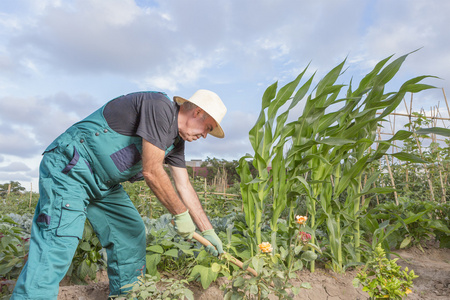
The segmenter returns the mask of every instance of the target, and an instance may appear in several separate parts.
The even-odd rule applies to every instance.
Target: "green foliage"
[[[208,288],[211,283],[217,279],[219,273],[228,274],[228,269],[224,267],[222,263],[218,262],[217,259],[211,256],[204,250],[202,250],[197,257],[196,260],[197,265],[194,266],[190,275],[189,280],[191,281],[196,280],[200,281],[204,289]]]
[[[17,278],[26,262],[28,256],[29,240],[29,236],[18,224],[14,222],[12,218],[8,216],[2,216],[0,219],[0,299],[3,295],[8,300],[12,291],[12,282]]]
[[[18,276],[27,259],[29,244],[29,238],[24,232],[22,228],[18,227],[18,224],[14,222],[9,216],[3,216],[0,220],[0,279],[16,279]]]
[[[200,250],[192,249],[192,244],[180,239],[174,235],[168,235],[168,229],[161,229],[157,231],[152,228],[148,236],[146,262],[147,274],[160,277],[159,271],[170,272],[175,272],[181,276],[186,276],[194,266],[194,254]],[[179,241],[175,241],[176,238]]]
[[[281,262],[282,258],[279,254],[272,255],[260,253],[256,255],[244,263],[244,269],[250,264],[259,275],[255,277],[247,278],[248,273],[241,269],[234,271],[231,277],[231,286],[224,285],[220,288],[224,291],[225,295],[224,299],[269,299],[270,294],[274,295],[280,299],[291,299],[298,294],[301,288],[311,288],[310,284],[306,282],[302,283],[299,287],[294,286],[288,281],[297,277],[293,268],[288,268]],[[316,259],[314,255],[309,255],[305,252],[307,255],[303,255],[302,260],[311,260]]]
[[[413,279],[417,278],[412,269],[408,274],[408,267],[401,271],[401,267],[396,264],[397,259],[389,260],[386,256],[384,251],[380,244],[375,249],[374,255],[373,259],[369,260],[363,270],[359,272],[353,281],[353,284],[356,288],[362,285],[364,291],[368,292],[370,299],[375,299],[386,298],[394,300],[395,299],[402,299],[409,293],[410,293],[413,286]]]
[[[27,232],[28,237],[29,237],[33,220],[33,214],[29,213],[26,213],[22,215],[17,214],[13,213],[10,213],[6,215],[9,216],[18,226],[19,227],[23,229],[26,234]]]
[[[10,181],[9,183],[1,184],[0,185],[0,197],[5,197],[9,194],[7,193],[14,194],[20,194],[24,192],[25,190],[25,188],[21,186],[21,185],[19,182],[15,181]]]
[[[299,74],[296,79],[277,90],[277,82],[268,87],[263,95],[261,111],[258,120],[249,133],[249,139],[254,151],[253,155],[248,154],[240,159],[238,169],[241,179],[241,187],[246,223],[257,244],[262,242],[262,230],[266,215],[270,215],[271,239],[273,245],[277,245],[278,220],[284,210],[289,209],[287,226],[293,228],[297,199],[305,196],[307,209],[313,231],[324,223],[328,238],[326,253],[331,260],[331,265],[334,271],[344,271],[346,266],[361,263],[360,243],[360,224],[361,212],[365,210],[369,202],[362,204],[361,197],[367,194],[392,192],[392,189],[370,189],[370,184],[365,189],[361,189],[362,175],[372,162],[381,158],[395,140],[402,140],[410,136],[411,132],[401,131],[387,141],[377,141],[375,135],[378,124],[400,104],[406,93],[415,93],[432,87],[418,83],[429,76],[416,77],[404,83],[397,92],[385,92],[385,86],[396,74],[407,56],[405,55],[387,64],[391,57],[382,60],[360,82],[358,87],[354,90],[351,81],[343,98],[339,98],[344,85],[336,83],[344,69],[345,60],[325,75],[311,93],[307,95],[313,81],[314,74],[296,90],[307,69]],[[292,122],[287,123],[289,113],[304,99],[306,100],[302,115]],[[397,152],[396,158],[413,161],[422,161],[417,156]],[[250,158],[258,174],[252,174],[248,165]],[[284,112],[278,112],[281,107],[288,107]],[[369,180],[375,182],[376,175]],[[370,150],[378,143],[376,150]]]
[[[212,264],[217,263],[222,263],[218,259],[210,255],[198,245],[186,241],[180,238],[176,233],[171,223],[171,216],[167,213],[156,220],[145,221],[147,228],[147,248],[146,260],[147,274],[160,278],[162,272],[174,273],[184,277],[189,277],[190,281],[195,280],[199,280],[205,289],[216,279],[220,272],[213,270]],[[220,220],[214,221],[213,219],[212,223],[220,223]],[[222,220],[222,224],[227,222]]]
[[[450,235],[448,215],[449,211],[449,205],[430,201],[416,201],[400,198],[399,206],[392,202],[388,203],[382,204],[368,211],[364,216],[366,229],[372,239],[372,243],[371,247],[366,241],[364,244],[373,251],[376,245],[381,244],[387,253],[392,248],[403,248],[414,245],[422,249],[422,243],[438,235],[445,243]]]
[[[141,300],[154,299],[174,300],[183,299],[194,300],[193,292],[185,286],[189,283],[185,280],[179,280],[171,278],[160,278],[147,274],[143,275],[139,276],[137,282],[121,287],[124,289],[130,289],[125,296],[117,296],[111,297],[118,300],[133,299]]]
[[[96,278],[96,274],[99,269],[106,267],[106,259],[101,255],[102,247],[89,221],[86,220],[83,233],[83,237],[80,241],[67,274],[70,278],[72,282],[79,283],[84,283],[87,277],[93,280]]]
[[[156,219],[168,212],[164,207],[159,201],[144,181],[138,181],[133,183],[127,182],[122,183],[123,188],[128,194],[132,202],[140,214],[142,216],[147,217],[151,219]]]
[[[11,181],[10,183],[0,184],[0,203],[3,203],[0,206],[0,215],[6,215],[12,213],[16,214],[21,215],[28,213],[33,214],[39,198],[39,194],[34,192],[30,194],[29,192],[25,192],[25,188],[18,182]],[[9,195],[8,193],[9,186],[11,186]]]
[[[289,236],[289,231],[283,220],[279,220],[279,234],[284,237],[276,239],[281,243],[278,245],[279,253],[272,254],[273,249],[271,244],[266,242],[259,245],[261,253],[247,259],[242,269],[235,269],[229,278],[232,282],[230,286],[225,285],[221,287],[225,292],[225,299],[267,299],[269,294],[275,295],[280,299],[290,299],[299,292],[300,288],[312,288],[308,283],[304,283],[299,287],[294,286],[288,281],[297,277],[296,272],[302,270],[304,266],[313,261],[317,258],[317,254],[310,249],[313,249],[320,253],[322,251],[314,245],[310,243],[312,236],[309,232],[314,233],[303,221],[297,230],[290,231],[294,234]],[[245,270],[249,265],[253,267],[258,274],[256,277],[246,278],[248,274]]]
[[[196,191],[205,211],[209,216],[216,217],[224,217],[233,212],[236,213],[241,211],[242,201],[240,197],[227,197],[223,195],[212,194],[211,192],[214,192],[214,188],[208,185],[205,192],[205,179],[202,177],[197,177],[195,178],[191,178],[191,183]],[[137,209],[141,216],[151,219],[157,219],[168,212],[166,209],[159,201],[144,181],[139,181],[132,183],[126,182],[122,184],[134,205]],[[227,193],[235,194],[239,193],[238,184],[237,182],[227,190]]]
[[[222,169],[225,170],[227,181],[227,183],[231,185],[235,182],[239,181],[239,176],[235,168],[238,166],[238,161],[234,160],[233,161],[229,161],[222,159],[213,158],[207,157],[205,161],[200,165],[207,168],[207,176],[206,176],[208,184],[213,184],[214,178]]]
[[[436,127],[432,128],[423,128],[433,124],[433,120],[420,113],[413,113],[409,123],[404,126],[413,134],[403,140],[402,152],[414,155],[420,157],[421,161],[411,161],[410,163],[402,164],[397,161],[390,161],[390,167],[393,172],[389,172],[387,162],[382,162],[373,167],[383,170],[378,179],[377,185],[391,185],[390,173],[391,174],[398,190],[396,191],[399,197],[406,197],[413,200],[419,200],[447,202],[450,200],[450,191],[448,188],[448,179],[447,175],[450,171],[450,141],[447,137],[445,141],[448,146],[443,146],[442,143],[432,142],[425,147],[425,138],[429,138],[426,134],[440,134],[444,136],[449,129]],[[381,197],[379,202],[390,201],[390,198],[385,199]]]

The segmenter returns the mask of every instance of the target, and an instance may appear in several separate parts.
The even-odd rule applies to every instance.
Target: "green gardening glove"
[[[175,229],[179,235],[183,237],[184,238],[190,239],[192,238],[196,228],[189,214],[189,213],[188,209],[187,211],[180,214],[174,216],[174,223]]]
[[[213,246],[208,246],[205,248],[207,252],[214,256],[218,256],[224,252],[223,249],[221,240],[219,238],[215,232],[214,229],[209,229],[207,230],[206,230],[201,233],[203,237],[209,241]]]

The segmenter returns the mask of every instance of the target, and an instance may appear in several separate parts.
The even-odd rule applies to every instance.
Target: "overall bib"
[[[107,253],[108,273],[110,289],[110,295],[117,295],[125,292],[119,288],[125,285],[136,281],[141,272],[145,272],[146,238],[144,222],[119,182],[142,180],[142,138],[122,135],[112,130],[108,125],[103,115],[104,106],[83,120],[75,124],[53,142],[45,151],[40,167],[40,178],[39,182],[40,196],[33,220],[28,260],[18,279],[11,299],[57,299],[60,282],[67,272],[83,232],[85,220],[88,218]],[[166,150],[166,155],[174,146]]]

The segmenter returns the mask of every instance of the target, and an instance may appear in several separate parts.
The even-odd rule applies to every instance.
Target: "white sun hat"
[[[225,136],[222,128],[220,124],[227,111],[227,109],[220,98],[217,94],[213,92],[208,90],[201,89],[197,91],[188,99],[183,98],[178,96],[174,96],[174,101],[181,105],[185,102],[188,101],[196,105],[202,109],[212,117],[216,121],[217,125],[209,134],[216,137],[221,138]]]

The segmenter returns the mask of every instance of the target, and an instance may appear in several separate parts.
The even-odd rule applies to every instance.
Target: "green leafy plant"
[[[430,201],[415,201],[408,199],[399,198],[399,206],[392,202],[381,204],[370,210],[364,216],[366,229],[372,239],[371,245],[367,242],[363,241],[363,245],[372,252],[378,244],[382,245],[385,251],[389,253],[391,248],[405,248],[411,245],[415,245],[423,251],[422,247],[422,243],[434,237],[438,234],[441,239],[445,241],[445,237],[450,236],[450,231],[448,227],[448,220],[445,220],[445,216],[440,214],[446,205]]]
[[[434,210],[435,218],[436,219],[443,223],[442,224],[446,226],[446,228],[450,228],[450,202],[446,202],[448,203],[441,203],[437,206],[435,212]],[[441,248],[450,248],[450,234],[442,231],[437,231],[436,234],[436,238],[439,242],[440,249]]]
[[[131,289],[123,296],[117,296],[112,298],[119,300],[132,299],[142,300],[155,299],[174,300],[183,299],[194,300],[193,292],[186,287],[188,283],[187,280],[179,280],[171,278],[163,278],[158,279],[158,277],[147,274],[142,274],[135,283],[124,286],[123,289]]]
[[[0,215],[6,215],[12,213],[20,215],[27,214],[33,214],[39,198],[39,194],[35,192],[27,192],[24,187],[22,187],[20,183],[16,181],[11,181],[8,183],[0,184],[0,203],[4,204],[0,206]]]
[[[193,268],[191,272],[189,277],[189,281],[199,280],[203,288],[207,289],[210,285],[213,282],[221,275],[228,277],[230,272],[229,266],[227,266],[223,259],[226,259],[227,254],[221,256],[222,260],[219,260],[216,258],[211,256],[203,249],[196,258],[196,264]]]
[[[170,215],[166,214],[155,220],[144,219],[147,229],[147,238],[146,271],[147,274],[160,278],[163,272],[173,273],[176,272],[179,276],[188,277],[188,281],[199,280],[205,289],[221,274],[227,276],[223,268],[215,268],[219,265],[224,265],[224,262],[208,254],[205,250],[201,249],[201,245],[186,241],[180,238],[176,233],[171,223],[171,219]],[[218,225],[219,229],[232,224],[232,217],[228,218],[214,218],[211,223]]]
[[[3,216],[0,220],[0,279],[16,279],[25,263],[27,258],[29,245],[29,238],[24,232],[22,228],[18,227],[18,224],[14,222],[9,216]]]
[[[192,249],[192,244],[183,240],[175,241],[174,239],[174,235],[168,235],[168,229],[161,229],[157,231],[152,229],[148,236],[146,262],[147,274],[154,276],[160,277],[160,274],[158,270],[163,270],[167,272],[176,272],[180,275],[186,275],[192,270],[194,263],[194,253],[201,251],[198,249]]]
[[[301,270],[305,264],[313,261],[317,258],[317,254],[309,249],[314,249],[320,252],[320,249],[310,242],[312,238],[311,234],[306,232],[311,230],[306,226],[307,216],[296,216],[296,221],[299,225],[299,229],[295,231],[295,238],[290,240],[286,247],[280,246],[279,253],[272,254],[273,250],[271,243],[265,242],[259,244],[260,253],[248,260],[244,265],[243,270],[235,270],[229,278],[232,280],[231,288],[225,285],[221,288],[225,291],[225,299],[235,299],[236,297],[240,299],[266,299],[270,293],[281,299],[291,299],[293,295],[299,294],[300,288],[311,288],[308,282],[304,282],[299,286],[293,286],[288,280],[298,277],[295,272]],[[258,275],[249,279],[245,277],[245,270],[249,263],[253,265]],[[280,225],[280,230],[284,227]]]
[[[374,256],[366,265],[364,269],[359,272],[353,281],[354,288],[358,288],[361,284],[362,290],[368,292],[370,299],[377,299],[386,298],[394,300],[397,299],[403,299],[407,294],[411,293],[411,289],[413,286],[413,279],[418,277],[412,269],[408,274],[408,267],[401,271],[401,267],[396,264],[397,259],[389,260],[386,255],[380,243],[375,249]]]
[[[106,259],[101,255],[102,246],[94,231],[90,222],[86,220],[83,233],[83,237],[80,241],[67,274],[74,283],[84,283],[87,277],[93,280],[96,279],[97,271],[102,268],[106,268]]]
[[[11,217],[7,216],[2,216],[0,219],[0,296],[5,295],[9,295],[12,291],[13,282],[17,279],[28,257],[29,239],[29,235],[13,221]]]
[[[305,196],[307,212],[310,217],[310,226],[313,232],[311,243],[316,243],[314,232],[324,223],[327,236],[326,254],[330,259],[332,269],[340,273],[348,266],[361,263],[361,241],[360,224],[361,214],[369,204],[360,198],[367,194],[393,192],[392,188],[371,188],[371,184],[362,187],[362,175],[371,163],[386,155],[393,141],[406,139],[413,133],[399,130],[391,139],[378,142],[375,135],[378,124],[400,104],[406,93],[416,93],[433,87],[419,82],[430,76],[420,76],[409,80],[403,84],[397,92],[385,92],[385,87],[398,71],[408,55],[405,55],[388,64],[391,56],[379,62],[360,82],[356,89],[349,83],[345,95],[341,96],[341,91],[344,85],[335,83],[344,71],[345,60],[323,77],[311,93],[307,95],[313,81],[314,75],[296,90],[307,69],[290,82],[277,91],[277,82],[268,87],[263,95],[261,111],[255,125],[249,132],[249,139],[254,151],[254,155],[248,154],[240,159],[238,170],[241,180],[241,188],[246,223],[256,244],[250,245],[251,254],[256,253],[256,245],[261,244],[266,216],[270,216],[271,240],[275,253],[277,244],[278,220],[282,212],[287,208],[288,212],[287,224],[289,228],[295,228],[295,211],[298,197]],[[306,99],[302,114],[292,122],[287,123],[288,117],[302,99]],[[398,159],[417,162],[426,162],[416,156],[406,153],[391,154]],[[251,158],[257,174],[252,174],[248,162]],[[367,180],[372,183],[377,179],[376,173]],[[287,108],[284,112],[279,112],[280,108]],[[310,270],[314,270],[313,262]]]
[[[292,299],[294,295],[298,294],[301,288],[311,288],[310,283],[304,282],[299,286],[294,286],[288,281],[297,277],[295,272],[299,268],[286,267],[282,261],[283,257],[279,254],[271,255],[272,249],[270,243],[264,242],[259,246],[262,252],[254,256],[244,263],[244,270],[249,264],[256,270],[258,276],[248,278],[248,273],[241,269],[235,270],[230,277],[231,281],[231,285],[224,284],[221,288],[225,294],[224,299],[269,299],[270,294],[274,295],[280,299]],[[317,256],[312,252],[305,252],[301,259],[305,261],[313,261]]]

